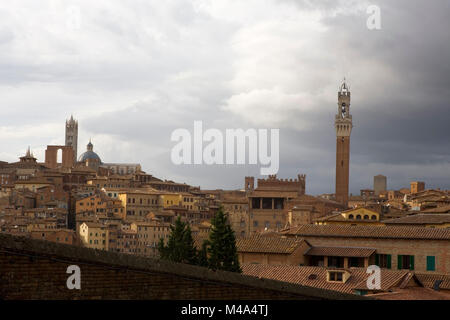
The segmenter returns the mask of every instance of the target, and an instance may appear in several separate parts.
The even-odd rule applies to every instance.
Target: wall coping
[[[275,280],[265,279],[224,271],[213,271],[202,267],[179,263],[170,262],[157,259],[87,248],[71,245],[61,244],[43,240],[32,239],[25,237],[0,233],[0,251],[5,251],[10,253],[25,254],[40,257],[44,257],[57,260],[67,260],[68,263],[74,263],[97,265],[109,268],[125,269],[131,271],[138,271],[142,272],[170,274],[187,278],[195,279],[207,282],[216,282],[229,284],[231,286],[235,285],[277,291],[283,294],[288,294],[316,299],[345,300],[353,300],[368,299],[360,296],[283,282]]]

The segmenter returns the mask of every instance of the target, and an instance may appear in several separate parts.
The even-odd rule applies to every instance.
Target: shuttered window
[[[427,256],[426,263],[427,261],[427,269],[425,270],[430,271],[435,271],[435,256]]]
[[[391,255],[389,254],[376,254],[375,257],[375,265],[379,266],[381,268],[385,268],[390,269],[391,267]]]
[[[397,265],[399,270],[401,269],[405,269],[414,270],[414,255],[398,255],[398,260]]]

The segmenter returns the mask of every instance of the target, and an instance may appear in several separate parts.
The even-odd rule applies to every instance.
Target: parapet
[[[298,174],[297,178],[295,179],[290,178],[288,179],[277,178],[277,175],[270,175],[265,179],[258,179],[257,184],[258,182],[258,189],[271,190],[297,191],[300,195],[305,194],[306,174]]]
[[[266,279],[261,279],[236,273],[209,270],[201,267],[126,254],[110,252],[50,242],[5,234],[0,235],[0,299],[184,299],[224,299],[229,300],[252,299],[315,300],[332,299],[364,299],[358,296]],[[67,268],[72,265],[79,266],[81,275],[81,289],[67,289],[66,282],[69,276]]]

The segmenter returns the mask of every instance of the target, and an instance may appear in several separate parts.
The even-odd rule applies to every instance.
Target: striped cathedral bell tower
[[[71,119],[67,120],[66,119],[65,134],[65,145],[68,146],[72,146],[72,147],[74,151],[74,163],[76,163],[77,159],[77,151],[78,131],[78,122],[74,119],[72,114],[70,118]]]

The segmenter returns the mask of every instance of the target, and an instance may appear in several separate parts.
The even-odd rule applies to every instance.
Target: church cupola
[[[93,145],[90,139],[89,142],[87,145],[87,151],[93,151]]]

